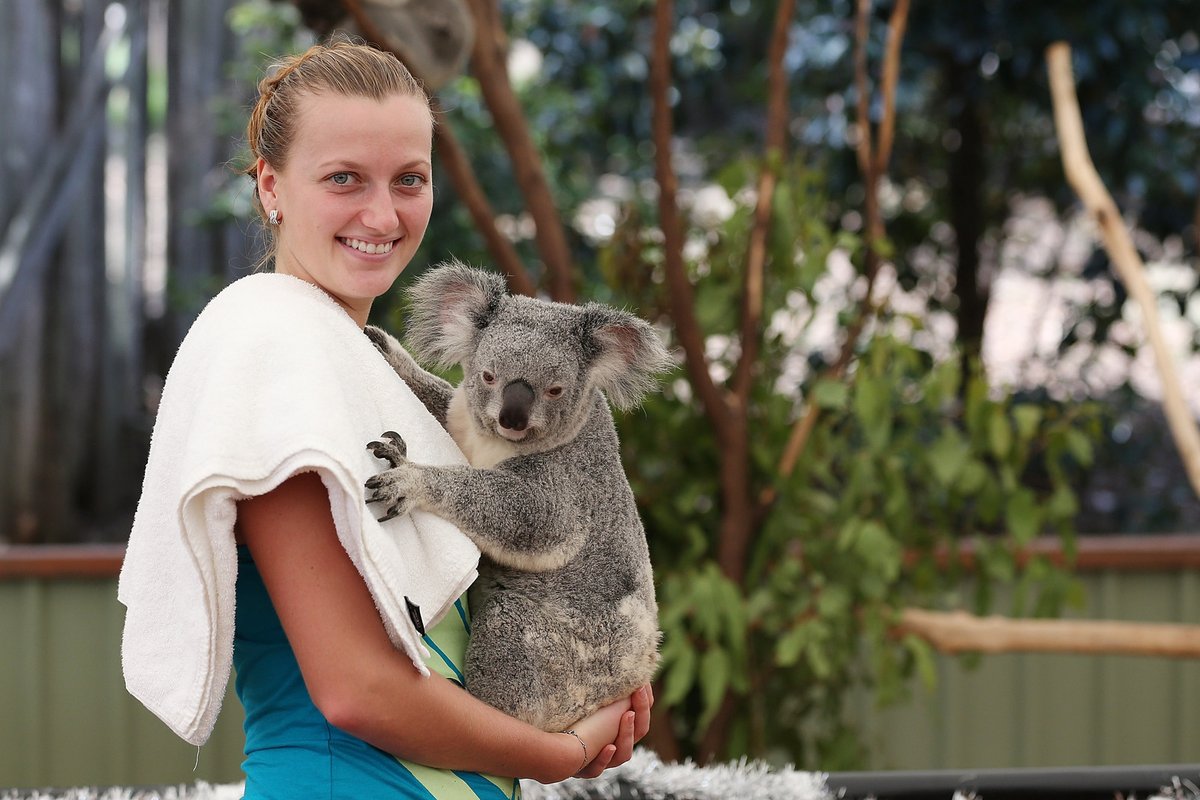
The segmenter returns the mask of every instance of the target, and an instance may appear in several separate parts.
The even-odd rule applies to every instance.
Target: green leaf
[[[988,439],[991,453],[999,459],[1007,459],[1012,447],[1012,428],[1002,408],[994,406],[988,422]]]
[[[1021,545],[1028,544],[1038,533],[1040,526],[1040,515],[1033,492],[1026,488],[1019,488],[1008,500],[1005,510],[1005,519],[1009,532],[1017,543]]]
[[[937,669],[931,646],[927,642],[912,634],[904,636],[903,644],[912,656],[917,673],[926,689],[931,690],[936,686],[937,678]]]
[[[893,581],[899,574],[902,558],[902,549],[899,544],[882,525],[872,519],[861,525],[855,544],[855,549],[866,563],[873,567],[886,581]]]
[[[1046,511],[1049,516],[1054,519],[1067,520],[1071,519],[1078,513],[1079,505],[1075,494],[1070,487],[1064,484],[1057,487],[1047,502]]]
[[[1026,403],[1015,406],[1013,410],[1013,415],[1018,435],[1022,441],[1028,441],[1035,436],[1044,416],[1044,411],[1040,407]]]
[[[827,648],[828,644],[828,630],[826,626],[818,622],[811,622],[807,624],[811,631],[806,643],[805,652],[807,662],[814,675],[818,679],[826,679],[832,672],[832,665]]]
[[[841,616],[850,607],[851,599],[849,591],[839,585],[830,585],[823,589],[817,598],[817,609],[820,615],[825,618]]]
[[[664,687],[662,702],[669,707],[678,705],[689,692],[695,681],[698,660],[696,650],[688,645],[678,650],[678,654],[667,669],[663,682]]]
[[[860,376],[855,386],[854,399],[854,411],[869,446],[875,452],[880,452],[886,448],[891,437],[893,420],[891,405],[891,394],[887,381],[882,379]]]
[[[808,640],[808,631],[804,625],[798,625],[782,633],[776,642],[775,651],[775,661],[778,666],[785,667],[795,666],[803,652]]]
[[[947,427],[943,430],[941,435],[927,450],[927,462],[935,478],[940,485],[947,488],[953,484],[964,468],[970,455],[970,447],[968,443],[956,429]]]
[[[957,489],[967,495],[974,495],[984,487],[990,476],[987,467],[980,461],[976,459],[970,459],[963,468],[956,484]]]
[[[700,727],[705,728],[717,711],[730,683],[731,664],[727,653],[722,649],[713,647],[705,652],[700,662],[699,681],[703,703]]]
[[[849,402],[850,392],[849,387],[843,382],[826,379],[822,379],[815,384],[811,393],[811,401],[823,409],[836,410],[843,410]]]
[[[1066,431],[1068,449],[1072,455],[1081,466],[1089,466],[1093,463],[1094,453],[1091,440],[1082,431],[1073,428]]]

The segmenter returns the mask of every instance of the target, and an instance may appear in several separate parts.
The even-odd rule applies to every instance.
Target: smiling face
[[[360,326],[365,326],[373,300],[387,291],[412,258],[426,230],[432,207],[432,120],[424,99],[404,94],[392,94],[380,100],[325,92],[300,96],[293,140],[282,168],[258,159],[258,190],[264,208],[279,210],[280,221],[274,269],[318,285],[344,308]]]

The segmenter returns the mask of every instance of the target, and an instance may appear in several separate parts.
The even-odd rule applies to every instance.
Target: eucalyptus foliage
[[[753,468],[758,486],[774,486],[780,494],[759,526],[746,579],[741,586],[729,581],[714,564],[714,532],[718,529],[717,443],[682,377],[634,414],[620,420],[628,466],[647,529],[657,574],[664,636],[660,702],[670,707],[684,749],[694,748],[729,690],[737,697],[737,716],[727,755],[746,753],[816,768],[860,767],[865,753],[844,718],[843,703],[852,687],[872,687],[882,703],[902,698],[918,673],[927,685],[936,680],[929,645],[912,636],[896,636],[896,613],[906,606],[967,606],[978,612],[1055,615],[1079,590],[1067,572],[1038,559],[1021,563],[1017,554],[1038,535],[1060,533],[1070,550],[1073,519],[1079,506],[1072,484],[1091,462],[1100,411],[1085,403],[1066,406],[1014,396],[988,386],[978,370],[964,375],[958,357],[936,357],[913,342],[919,341],[923,321],[883,313],[871,327],[848,378],[825,378],[821,347],[803,321],[817,318],[802,311],[796,327],[775,324],[757,371],[753,410]],[[766,318],[795,317],[797,308],[815,311],[821,302],[844,306],[843,322],[855,313],[853,283],[838,297],[821,288],[835,250],[853,259],[860,245],[855,238],[821,223],[821,175],[793,164],[778,195]],[[709,232],[690,265],[695,272],[699,309],[710,343],[734,340],[742,251],[750,212],[743,204],[720,228]],[[655,235],[630,215],[642,235],[621,230],[606,255],[606,270],[615,279],[638,264],[656,263]],[[821,408],[820,420],[795,472],[779,480],[776,463],[796,417],[811,403]],[[993,609],[994,585],[1017,586],[1013,608]],[[799,359],[807,374],[789,391],[782,390]],[[968,546],[978,567],[968,577],[959,553]],[[967,576],[976,589],[972,597],[957,597]]]

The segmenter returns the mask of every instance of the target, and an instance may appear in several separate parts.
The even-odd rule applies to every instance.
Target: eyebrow
[[[328,161],[320,163],[317,167],[317,171],[323,171],[331,169],[341,169],[357,171],[365,171],[371,168],[367,165],[353,160],[343,159],[332,159]],[[412,160],[398,166],[398,171],[408,170],[415,168],[431,168],[432,164],[430,160],[421,158]]]

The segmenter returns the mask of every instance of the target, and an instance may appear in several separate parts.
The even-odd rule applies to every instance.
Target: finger
[[[599,776],[603,771],[609,767],[617,749],[614,745],[610,744],[603,747],[597,757],[577,773],[575,777],[584,778],[593,778]]]
[[[649,685],[645,685],[635,692],[631,699],[632,703],[632,709],[635,713],[635,722],[632,735],[634,742],[640,741],[649,731],[651,715],[650,711],[653,699]]]
[[[621,720],[616,739],[613,744],[616,749],[608,767],[618,766],[628,761],[632,756],[634,741],[634,732],[636,713],[631,710],[624,713]]]

